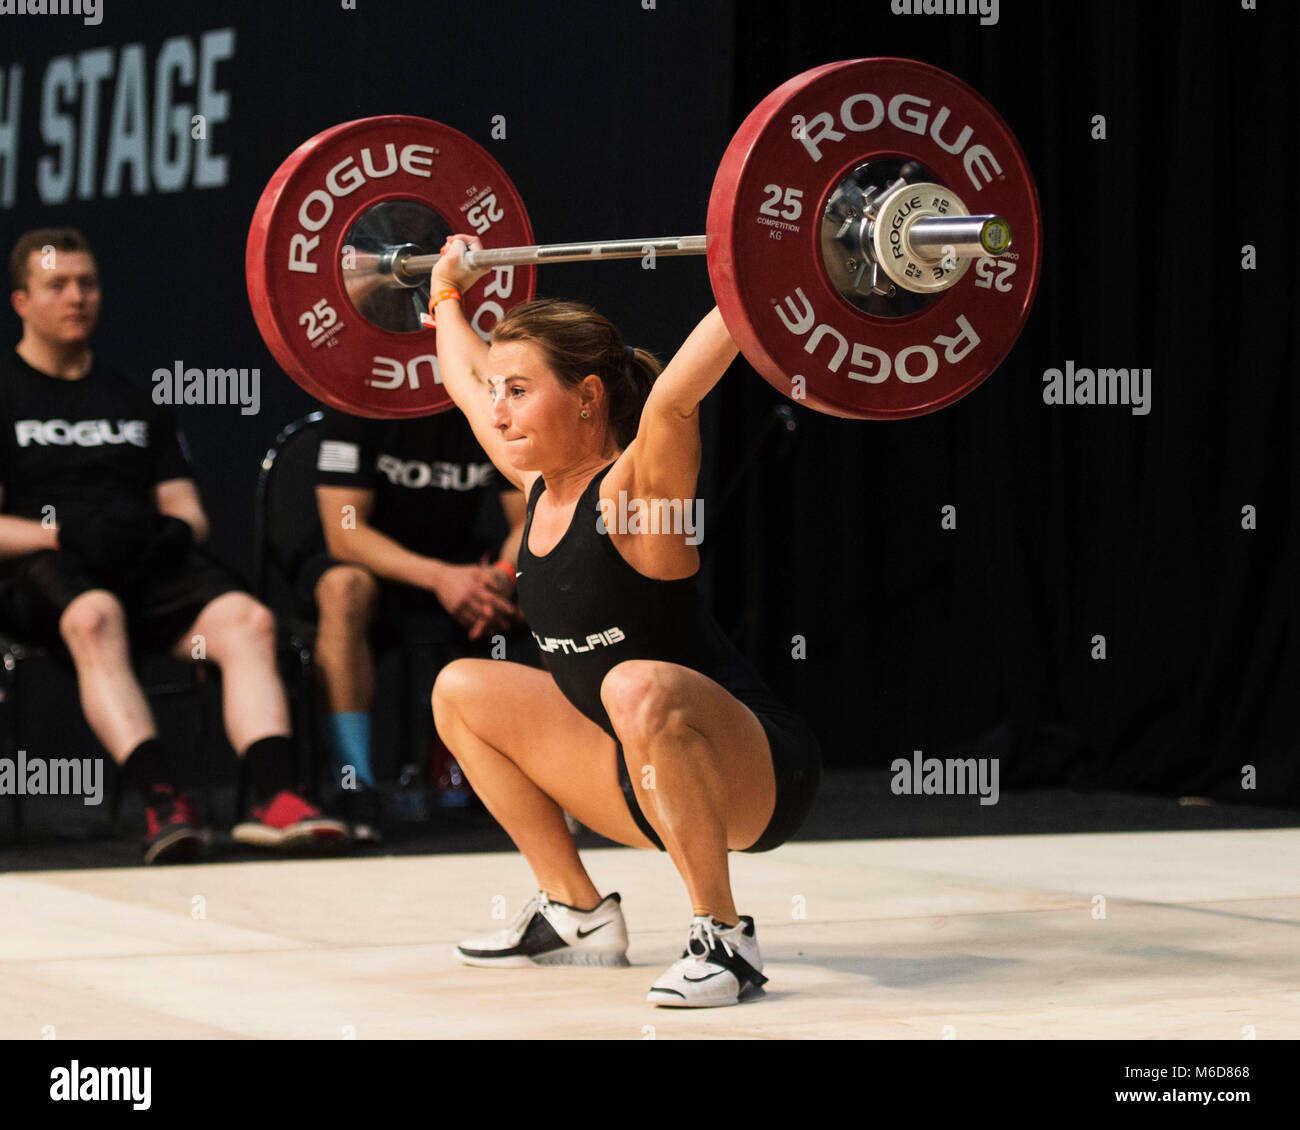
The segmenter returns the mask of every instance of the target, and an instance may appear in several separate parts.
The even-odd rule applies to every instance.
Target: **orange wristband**
[[[493,567],[501,570],[509,575],[512,581],[516,580],[516,571],[515,566],[505,559],[501,559],[494,563]]]
[[[430,328],[436,328],[436,322],[434,318],[435,308],[440,301],[447,300],[453,300],[460,301],[461,297],[460,292],[452,288],[445,288],[431,294],[429,302],[429,314],[421,316],[421,323]]]

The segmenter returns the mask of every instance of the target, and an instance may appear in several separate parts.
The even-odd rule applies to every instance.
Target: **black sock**
[[[261,805],[269,802],[282,790],[293,790],[296,785],[296,757],[291,741],[287,736],[271,736],[259,740],[251,744],[244,755],[251,777],[255,803]]]
[[[161,742],[155,737],[144,740],[131,752],[123,766],[123,770],[138,790],[147,805],[151,803],[153,790],[158,786],[171,787],[170,775],[165,754]]]

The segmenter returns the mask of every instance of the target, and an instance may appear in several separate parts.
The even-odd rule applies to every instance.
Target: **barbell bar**
[[[545,264],[638,258],[650,255],[665,257],[707,254],[708,235],[695,235],[636,239],[474,249],[464,254],[464,262],[470,269],[489,269],[500,266]],[[939,261],[948,253],[960,259],[1002,254],[1011,247],[1010,224],[1002,217],[989,215],[954,218],[925,216],[918,219],[908,230],[908,243],[918,255]],[[394,277],[403,285],[414,286],[423,281],[440,260],[441,254],[412,255],[390,256]]]

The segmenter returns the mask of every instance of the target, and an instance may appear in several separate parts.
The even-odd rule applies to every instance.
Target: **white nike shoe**
[[[628,937],[618,892],[608,895],[591,911],[584,911],[551,900],[540,890],[522,909],[510,926],[494,935],[466,940],[454,948],[454,956],[465,965],[493,967],[518,967],[545,965],[627,966]]]
[[[727,929],[710,917],[697,915],[692,920],[690,936],[681,959],[668,969],[653,985],[646,1000],[655,1005],[674,1007],[710,1007],[737,1004],[741,995],[752,986],[753,995],[761,995],[761,987],[768,980],[762,974],[763,963],[758,947],[753,917],[742,916],[736,926]]]

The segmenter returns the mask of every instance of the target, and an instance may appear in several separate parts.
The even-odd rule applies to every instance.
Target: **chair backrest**
[[[315,411],[287,425],[279,434],[263,459],[257,486],[254,523],[258,594],[265,601],[271,596],[270,587],[276,583],[291,585],[297,568],[311,548],[323,544],[315,495],[316,465],[323,412]]]

